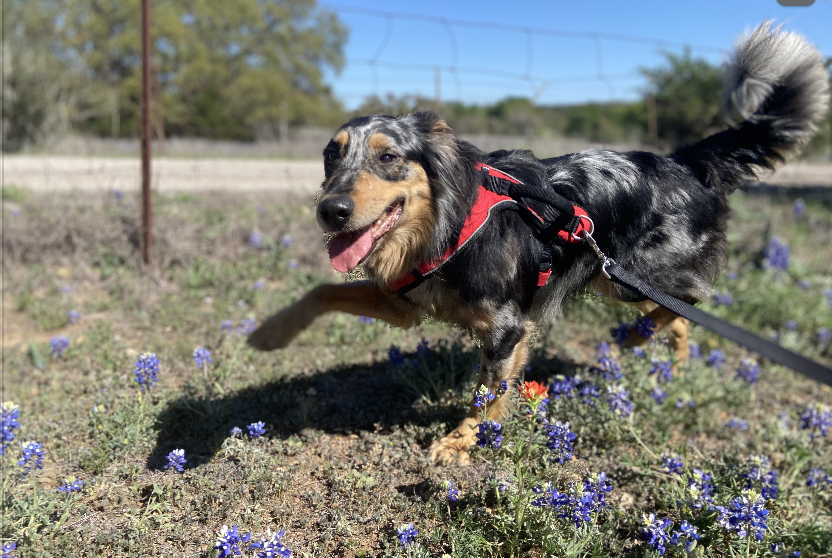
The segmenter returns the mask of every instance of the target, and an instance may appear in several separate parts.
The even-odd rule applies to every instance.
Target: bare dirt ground
[[[323,166],[319,160],[300,161],[226,158],[158,158],[153,161],[153,188],[161,192],[223,190],[250,191],[292,191],[300,193],[313,193],[323,181]],[[114,190],[131,191],[140,187],[140,162],[137,158],[80,157],[75,156],[6,155],[3,159],[3,186],[11,185],[37,191],[62,191],[75,190],[110,191]],[[799,162],[787,165],[762,181],[768,184],[786,186],[819,186],[832,187],[832,164],[808,163]]]

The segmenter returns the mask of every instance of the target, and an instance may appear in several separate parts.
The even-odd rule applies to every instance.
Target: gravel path
[[[314,193],[323,180],[323,164],[319,161],[299,161],[248,159],[199,158],[187,159],[157,158],[153,162],[153,188],[161,192],[223,190],[260,191],[269,190]],[[13,155],[4,155],[3,160],[3,184],[23,187],[37,191],[97,190],[105,191],[118,190],[127,191],[140,188],[140,163],[138,159],[123,158]],[[832,164],[792,163],[762,180],[767,184],[783,186],[815,186],[832,187]]]

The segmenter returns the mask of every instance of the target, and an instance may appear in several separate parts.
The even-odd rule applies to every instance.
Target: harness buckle
[[[608,257],[601,251],[590,232],[586,231],[581,231],[582,234],[579,238],[584,241],[588,242],[599,259],[602,263],[602,271],[608,279],[613,279],[607,270],[607,268],[611,265],[616,263],[614,259]],[[594,223],[587,217],[592,224],[592,228],[594,232]]]

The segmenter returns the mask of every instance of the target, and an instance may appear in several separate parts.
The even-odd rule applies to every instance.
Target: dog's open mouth
[[[372,224],[356,231],[346,232],[338,234],[329,241],[328,248],[329,255],[332,264],[337,272],[348,272],[354,269],[369,255],[378,239],[391,230],[401,216],[403,207],[403,200],[398,200],[388,207],[382,215]]]

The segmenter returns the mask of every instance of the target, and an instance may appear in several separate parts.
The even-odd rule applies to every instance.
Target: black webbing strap
[[[832,386],[832,370],[822,365],[738,327],[732,325],[680,300],[654,289],[649,285],[634,276],[612,260],[606,260],[604,268],[612,280],[645,296],[669,310],[770,359],[815,380]]]

